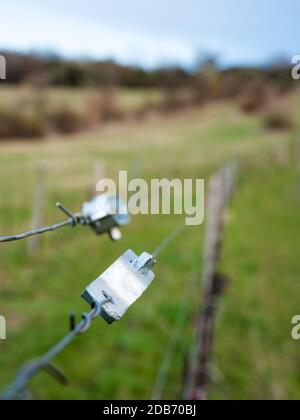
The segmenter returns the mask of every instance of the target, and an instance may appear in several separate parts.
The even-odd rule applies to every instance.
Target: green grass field
[[[234,159],[240,160],[240,174],[235,197],[229,214],[221,268],[231,279],[226,295],[222,300],[218,317],[214,363],[214,380],[210,398],[261,399],[299,398],[300,372],[299,344],[291,339],[291,317],[300,312],[299,257],[300,156],[295,151],[287,162],[282,151],[293,150],[299,132],[267,132],[262,127],[261,116],[243,116],[233,103],[220,103],[203,109],[135,124],[127,123],[122,126],[110,126],[94,132],[77,135],[73,138],[54,138],[46,142],[6,143],[0,146],[0,231],[3,235],[26,230],[30,223],[32,196],[36,166],[41,163],[47,168],[48,177],[47,186],[46,223],[59,222],[61,215],[53,205],[60,200],[73,211],[78,211],[81,202],[89,198],[92,187],[94,162],[98,160],[106,161],[109,177],[117,177],[118,170],[127,169],[132,175],[147,178],[206,178],[224,162]],[[59,399],[102,399],[107,398],[144,399],[150,398],[158,368],[167,344],[178,306],[188,282],[191,288],[190,299],[185,307],[186,321],[181,340],[174,356],[163,397],[172,399],[180,398],[184,355],[191,345],[193,320],[201,301],[202,240],[204,227],[188,227],[160,256],[155,270],[156,278],[152,286],[119,323],[108,326],[100,319],[95,321],[89,333],[77,339],[56,361],[70,380],[69,387],[62,387],[43,372],[30,383],[34,398]],[[86,285],[92,281],[126,249],[131,248],[136,252],[151,251],[180,221],[179,216],[136,216],[125,230],[123,240],[114,244],[106,237],[97,237],[87,228],[79,227],[45,235],[41,254],[33,259],[27,256],[26,241],[1,245],[0,278],[0,312],[8,321],[8,340],[0,343],[0,388],[4,389],[24,362],[43,353],[67,332],[68,313],[75,309],[79,314],[87,308],[80,296]],[[289,105],[299,105],[299,97],[292,97]]]

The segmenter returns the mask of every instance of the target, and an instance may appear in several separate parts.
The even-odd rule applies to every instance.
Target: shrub
[[[294,123],[291,117],[287,113],[282,110],[278,109],[273,109],[266,114],[264,118],[264,126],[266,129],[275,130],[290,130],[294,128]]]
[[[211,100],[215,98],[215,89],[217,80],[213,74],[202,74],[200,73],[194,77],[193,82],[191,88],[192,88],[192,92],[193,103],[196,105],[202,105]]]
[[[275,98],[277,93],[273,87],[267,82],[261,79],[257,79],[250,82],[245,86],[243,91],[240,96],[239,101],[241,110],[246,113],[253,113],[262,110],[269,102]]]
[[[81,130],[85,125],[85,121],[83,116],[74,110],[68,107],[61,107],[57,109],[50,111],[47,118],[50,128],[56,132],[64,134],[70,134],[75,133]]]
[[[125,116],[125,114],[121,109],[118,103],[116,90],[112,87],[107,87],[109,88],[104,89],[101,95],[100,102],[100,119],[103,121],[108,121],[123,120]]]
[[[89,95],[86,101],[86,116],[87,124],[90,126],[94,126],[98,124],[100,119],[101,113],[101,99],[99,95],[100,94],[91,94],[93,95]]]
[[[262,97],[262,95],[254,93],[250,93],[246,94],[243,94],[240,99],[240,107],[243,112],[248,113],[253,113],[260,110],[263,106],[264,105],[264,101]]]
[[[30,111],[26,111],[7,109],[0,109],[0,139],[21,138],[39,138],[43,137],[46,133],[46,126],[45,121],[42,116]]]

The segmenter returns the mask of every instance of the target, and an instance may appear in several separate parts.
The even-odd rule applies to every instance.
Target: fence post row
[[[104,180],[106,177],[106,165],[104,161],[102,161],[98,160],[94,162],[92,178],[92,184],[91,191],[93,197],[97,191],[97,186],[99,181]]]
[[[184,399],[193,400],[206,400],[211,379],[211,371],[210,367],[212,354],[215,318],[218,300],[222,294],[226,283],[225,277],[218,273],[218,268],[222,247],[223,234],[225,222],[226,210],[233,194],[236,169],[235,164],[229,164],[222,170],[210,178],[207,206],[207,223],[205,232],[203,280],[203,308],[198,317],[196,325],[196,339],[186,365],[183,394]],[[36,361],[25,366],[7,392],[2,395],[2,399],[13,399],[22,393],[26,389],[27,381],[41,369],[46,369],[57,378],[62,376],[52,367],[51,360],[70,343],[75,336],[86,331],[89,327],[93,319],[99,316],[101,307],[95,307],[89,314],[85,314],[82,322],[76,326],[72,324],[71,332],[67,335],[45,355]],[[42,224],[45,193],[45,169],[39,166],[37,171],[38,177],[34,196],[33,227]],[[166,246],[182,232],[184,226],[178,226],[168,237],[164,239],[153,254],[154,257]],[[95,165],[95,176],[101,179],[105,174],[105,165]],[[29,243],[29,253],[36,252],[39,248],[39,241]],[[70,219],[62,225],[70,224],[73,219],[73,215]],[[43,228],[43,231],[47,231],[51,228]]]
[[[207,400],[208,387],[211,381],[211,361],[215,319],[218,299],[222,295],[226,281],[225,277],[218,273],[218,265],[221,255],[223,234],[225,222],[226,210],[233,193],[236,168],[234,164],[229,164],[223,170],[211,177],[209,184],[209,192],[207,204],[207,222],[205,234],[204,253],[204,265],[202,278],[203,286],[203,308],[196,322],[196,338],[187,365],[187,370],[184,377],[183,392],[184,399],[191,400]]]

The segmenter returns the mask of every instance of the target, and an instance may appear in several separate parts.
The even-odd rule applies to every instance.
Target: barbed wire
[[[37,359],[25,364],[13,382],[7,389],[0,398],[3,400],[10,400],[17,399],[26,393],[28,382],[38,373],[43,370],[54,376],[60,383],[67,383],[64,375],[51,363],[54,358],[70,344],[75,337],[88,331],[93,320],[101,314],[102,306],[106,303],[112,300],[112,296],[106,296],[101,303],[94,301],[90,313],[82,313],[82,320],[79,324],[75,325],[74,315],[70,317],[71,325],[71,331],[44,355]],[[178,342],[180,338],[184,320],[183,313],[187,298],[187,288],[186,286],[180,302],[170,339],[157,376],[153,392],[152,397],[156,399],[160,398],[166,381],[172,358]],[[79,214],[75,215],[71,214],[65,207],[58,203],[57,207],[70,217],[68,220],[54,225],[12,236],[0,237],[0,242],[6,242],[13,241],[61,228],[67,226],[75,226],[79,223],[84,224],[89,222],[84,217]],[[169,235],[162,240],[153,253],[153,257],[157,257],[172,241],[176,239],[186,226],[184,223],[180,223]],[[232,181],[228,175],[228,180]],[[230,195],[230,189],[227,194]]]
[[[8,236],[0,236],[0,242],[9,242],[21,240],[35,235],[38,235],[53,231],[64,227],[69,226],[75,227],[79,224],[83,225],[84,224],[88,224],[88,220],[82,215],[78,213],[74,215],[67,210],[61,203],[57,203],[56,206],[58,208],[70,218],[65,221],[45,227],[40,228],[29,231],[19,234]]]
[[[59,342],[43,356],[37,359],[25,364],[13,382],[1,396],[0,394],[0,400],[11,400],[20,398],[27,393],[27,386],[30,379],[43,370],[50,374],[61,383],[65,384],[67,381],[63,374],[51,362],[64,348],[68,346],[77,335],[85,333],[90,327],[93,320],[99,316],[103,305],[111,301],[112,297],[108,296],[100,303],[94,300],[93,305],[93,309],[88,313],[82,313],[82,320],[76,327],[74,319],[74,315],[70,314],[70,323],[71,331]],[[163,239],[156,249],[155,256],[156,256],[178,236],[185,226],[180,225],[176,227],[167,237]],[[71,224],[71,216],[68,222],[68,224]],[[59,209],[62,206],[58,204]]]
[[[67,382],[64,376],[56,367],[52,365],[51,361],[71,343],[74,338],[78,335],[86,333],[89,329],[93,320],[99,317],[103,305],[111,301],[112,299],[109,295],[100,303],[95,301],[93,304],[93,309],[88,313],[82,313],[82,321],[76,325],[72,325],[75,317],[71,316],[71,331],[44,355],[37,359],[25,364],[16,377],[14,381],[0,397],[1,400],[9,400],[18,399],[26,391],[28,383],[36,374],[43,370],[53,375],[56,379],[62,383],[66,383]]]

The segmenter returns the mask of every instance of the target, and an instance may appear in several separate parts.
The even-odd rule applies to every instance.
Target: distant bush
[[[163,101],[159,108],[161,110],[159,111],[171,112],[176,111],[182,108],[183,106],[182,99],[177,89],[169,88],[165,89],[164,88],[163,97]]]
[[[207,100],[210,93],[209,87],[207,82],[205,78],[203,76],[203,78],[199,76],[194,80],[193,85],[191,91],[191,96],[192,100],[195,105],[203,105]]]
[[[290,115],[288,113],[281,109],[273,109],[268,112],[264,117],[264,119],[263,123],[265,128],[271,130],[290,130],[294,128],[294,122]]]
[[[84,117],[82,115],[67,106],[65,107],[61,107],[52,111],[48,113],[47,117],[47,121],[51,130],[52,130],[58,133],[67,134],[72,134],[78,132],[86,126],[86,122]]]
[[[120,107],[117,95],[117,90],[114,88],[108,88],[98,91],[89,97],[85,106],[79,110],[67,102],[59,103],[51,103],[46,91],[35,89],[25,85],[15,101],[9,105],[3,105],[0,109],[0,139],[21,138],[42,138],[48,133],[73,134],[82,130],[96,125],[102,122],[119,121],[130,115],[130,113],[125,111]]]
[[[242,92],[240,95],[239,100],[241,110],[246,113],[251,113],[259,111],[267,104],[269,100],[270,90],[268,83],[260,79],[256,79],[246,83]]]
[[[245,84],[245,82],[240,74],[234,72],[228,73],[230,72],[226,73],[223,73],[221,78],[220,76],[220,82],[217,94],[218,98],[227,99],[237,98],[243,92]]]
[[[46,127],[45,120],[39,115],[31,111],[22,111],[10,109],[0,109],[0,139],[21,138],[25,139],[32,138],[39,138],[43,137],[46,133]]]
[[[90,95],[89,96],[86,101],[86,120],[88,125],[92,127],[97,125],[99,122],[101,114],[101,104],[102,102],[99,94],[95,93]]]
[[[120,108],[117,97],[117,91],[112,86],[111,88],[107,88],[102,91],[100,98],[100,102],[99,106],[100,110],[100,114],[99,116],[101,121],[119,121],[125,119],[125,112]]]
[[[249,92],[242,95],[239,100],[241,110],[246,113],[253,113],[262,109],[265,103],[265,101],[262,95],[258,93],[253,92]]]
[[[294,88],[293,80],[290,76],[291,68],[290,63],[274,63],[262,68],[256,67],[240,67],[225,69],[218,68],[217,60],[209,58],[197,64],[197,69],[192,70],[179,66],[158,67],[153,69],[147,69],[137,66],[128,66],[122,65],[112,60],[100,60],[78,59],[72,60],[64,58],[54,53],[18,53],[14,51],[7,51],[1,50],[0,54],[7,58],[7,79],[4,83],[15,83],[19,84],[25,81],[37,84],[56,86],[70,86],[74,87],[87,86],[105,87],[111,85],[134,88],[143,87],[150,87],[163,88],[171,84],[173,88],[182,88],[192,84],[197,73],[201,73],[201,77],[208,73],[217,72],[220,77],[219,91],[220,96],[224,95],[231,96],[241,92],[241,84],[245,85],[245,82],[257,79],[268,81],[274,85],[281,91]],[[202,95],[198,98],[202,101]]]

